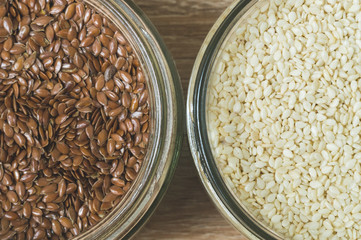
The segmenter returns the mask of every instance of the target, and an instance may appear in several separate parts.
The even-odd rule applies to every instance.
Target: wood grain
[[[188,145],[186,134],[185,133],[182,154],[174,178],[166,195],[159,207],[149,221],[144,227],[134,238],[139,240],[158,239],[172,239],[176,240],[189,239],[201,240],[220,239],[226,240],[241,239],[245,239],[242,235],[233,228],[218,212],[208,196],[201,183],[197,174]],[[204,39],[211,27],[219,16],[233,0],[197,0],[134,0],[149,17],[157,28],[173,56],[178,68],[179,73],[181,77],[184,95],[185,97],[193,64],[199,49]]]

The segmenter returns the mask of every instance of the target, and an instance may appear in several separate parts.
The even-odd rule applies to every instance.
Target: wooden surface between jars
[[[155,239],[160,240],[164,239],[181,240],[186,239],[203,240],[216,240],[220,239],[225,240],[247,240],[243,236],[232,227],[220,214],[209,198],[200,181],[193,163],[187,140],[186,133],[184,133],[184,142],[178,167],[168,192],[155,213],[144,227],[133,239],[142,240]],[[230,0],[151,0],[134,0],[148,16],[157,28],[171,53],[176,63],[182,82],[184,96],[186,97],[189,79],[195,58],[204,39],[211,27],[219,16],[233,0]]]

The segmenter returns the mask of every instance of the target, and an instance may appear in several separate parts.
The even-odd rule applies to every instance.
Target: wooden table
[[[225,240],[238,239],[245,240],[220,214],[209,198],[198,177],[188,145],[186,134],[184,132],[184,142],[182,152],[174,178],[167,193],[159,207],[146,225],[135,237],[135,239],[143,240],[150,239],[171,239],[178,240],[182,239],[209,240],[215,240],[220,239]],[[193,64],[200,47],[206,35],[218,17],[232,1],[232,0],[141,0],[134,0],[143,10],[153,22],[162,36],[176,63],[181,77],[184,95],[186,96],[189,80]]]

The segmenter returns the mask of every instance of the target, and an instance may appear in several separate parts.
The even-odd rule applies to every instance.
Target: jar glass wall
[[[178,73],[173,61],[157,31],[145,14],[131,1],[124,0],[85,0],[85,2],[112,21],[122,32],[136,53],[146,77],[151,109],[150,130],[148,149],[139,173],[128,192],[117,206],[103,219],[93,227],[76,237],[75,239],[127,239],[134,235],[147,220],[158,205],[171,181],[178,160],[183,134],[183,102],[181,86]]]
[[[233,226],[250,239],[282,239],[284,238],[273,231],[258,219],[256,219],[252,213],[237,197],[234,191],[228,186],[219,169],[213,155],[207,128],[207,102],[209,94],[209,85],[212,78],[212,72],[217,64],[217,60],[224,46],[232,35],[234,29],[241,24],[243,20],[257,8],[260,0],[239,0],[232,3],[219,18],[210,31],[203,44],[199,52],[193,68],[188,91],[187,108],[187,124],[188,138],[195,164],[203,184],[214,203],[225,218],[231,222]]]

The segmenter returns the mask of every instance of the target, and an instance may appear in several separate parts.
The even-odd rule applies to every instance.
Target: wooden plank
[[[246,239],[230,225],[218,212],[208,196],[201,183],[195,168],[193,162],[188,145],[186,134],[178,167],[171,185],[165,197],[156,211],[144,228],[136,235],[135,239],[145,240],[150,239],[172,239],[176,240],[187,239],[207,240],[214,239],[233,240]],[[185,97],[193,64],[199,49],[204,39],[211,27],[219,16],[233,0],[225,0],[221,1],[215,0],[135,0],[135,1],[149,17],[157,28],[176,62],[182,81],[183,91]]]

